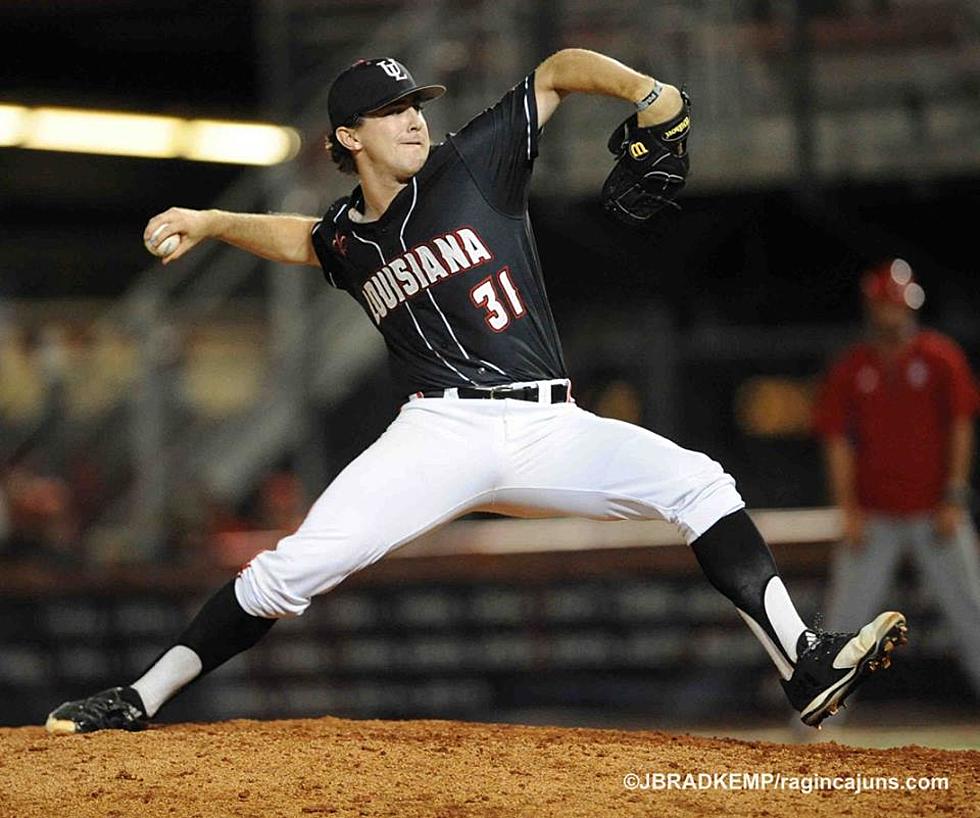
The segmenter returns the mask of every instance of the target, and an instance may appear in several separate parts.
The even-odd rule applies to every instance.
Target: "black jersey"
[[[548,300],[527,209],[527,195],[538,140],[537,113],[533,74],[460,130],[432,149],[425,164],[376,222],[361,223],[350,220],[349,207],[364,210],[361,188],[335,203],[313,229],[313,245],[328,282],[351,293],[382,333],[388,348],[392,375],[401,394],[466,385],[486,386],[567,377],[560,344]]]

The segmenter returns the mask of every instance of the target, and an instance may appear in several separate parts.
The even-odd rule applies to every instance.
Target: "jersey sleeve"
[[[343,273],[343,269],[336,258],[333,251],[334,238],[336,234],[336,221],[339,217],[347,200],[346,196],[334,202],[320,221],[315,223],[311,229],[311,238],[313,247],[325,277],[329,284],[339,289],[348,289]]]
[[[534,160],[538,151],[538,139],[537,106],[534,91],[534,72],[504,95],[497,103],[474,118],[459,132],[449,137],[481,192],[493,206],[507,214],[521,215],[526,207],[528,189]]]
[[[818,389],[813,415],[813,430],[819,437],[828,438],[846,434],[849,426],[851,386],[851,368],[849,360],[846,358],[839,361],[831,368]]]
[[[948,369],[948,397],[950,414],[954,417],[973,417],[980,408],[980,395],[968,362],[962,350],[956,343],[950,341],[944,345],[943,353]]]

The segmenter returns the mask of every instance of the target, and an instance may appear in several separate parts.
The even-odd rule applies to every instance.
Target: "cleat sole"
[[[881,669],[887,669],[892,664],[891,651],[908,643],[908,627],[904,617],[896,613],[897,619],[876,644],[857,665],[852,675],[848,677],[817,706],[811,705],[811,709],[800,717],[803,723],[818,729],[824,719],[837,713],[839,708],[846,706],[845,700],[867,677]]]

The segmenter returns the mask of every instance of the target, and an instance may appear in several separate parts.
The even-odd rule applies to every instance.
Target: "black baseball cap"
[[[434,99],[443,95],[447,89],[441,85],[417,85],[411,74],[405,66],[391,57],[358,61],[340,73],[331,86],[328,96],[328,112],[333,128],[350,124],[359,116],[371,113],[403,98],[411,96],[421,101]]]

